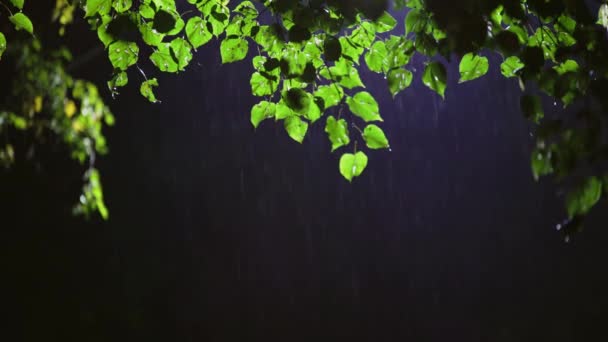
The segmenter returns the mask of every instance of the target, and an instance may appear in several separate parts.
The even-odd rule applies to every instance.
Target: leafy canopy
[[[389,149],[389,139],[383,130],[381,108],[358,74],[362,67],[383,75],[393,97],[406,90],[416,78],[442,98],[449,96],[446,60],[459,59],[459,83],[472,81],[486,75],[492,68],[490,55],[498,55],[502,62],[496,67],[504,77],[517,80],[522,90],[521,111],[535,125],[536,141],[531,160],[532,175],[536,178],[551,174],[559,181],[568,181],[567,209],[570,218],[562,227],[577,229],[579,220],[601,199],[608,178],[601,167],[608,156],[605,140],[608,103],[605,93],[608,86],[608,45],[606,39],[608,24],[608,4],[604,3],[592,12],[583,1],[505,0],[483,0],[453,3],[437,0],[299,0],[247,1],[231,2],[227,0],[190,0],[177,6],[175,0],[56,0],[55,19],[61,24],[60,35],[75,13],[86,18],[107,51],[108,59],[116,71],[107,84],[113,96],[129,82],[126,70],[154,67],[156,73],[177,73],[187,70],[196,50],[217,39],[222,63],[235,63],[252,56],[253,68],[249,84],[252,94],[261,100],[251,108],[250,121],[255,128],[267,121],[281,121],[287,135],[300,144],[304,142],[309,131],[321,121],[332,151],[340,154],[339,171],[349,182],[362,174],[368,163],[367,153],[356,148],[364,145],[368,150]],[[97,149],[104,137],[97,130],[85,136],[77,135],[92,123],[73,124],[89,116],[82,108],[86,104],[97,103],[95,114],[103,107],[94,87],[87,84],[88,94],[96,94],[92,100],[73,94],[76,101],[59,121],[69,119],[60,135],[74,134],[77,147],[86,140]],[[40,102],[51,105],[52,96],[70,101],[70,85],[61,92],[50,94],[51,89],[28,89],[19,96],[37,110]],[[36,116],[14,109],[1,111],[0,128],[27,129],[36,122]],[[11,0],[12,9],[9,18],[15,31],[34,33],[34,26],[23,11],[31,1]],[[581,112],[574,117],[544,118],[543,104],[547,101],[560,102],[565,108],[576,103]],[[153,103],[158,101],[154,91],[159,85],[156,77],[148,77],[142,73],[143,78],[139,81],[141,94]],[[388,11],[391,4],[394,11],[407,11],[402,30],[395,30],[399,23]],[[416,72],[409,64],[415,54],[427,59],[423,70]],[[100,213],[104,213],[101,192],[90,191]],[[0,32],[0,57],[12,43]],[[0,159],[9,164],[12,153],[7,144]],[[98,172],[88,171],[89,184],[99,184]],[[153,51],[145,61],[140,51],[145,47]],[[28,45],[16,43],[15,50],[25,49]],[[79,159],[94,158],[88,151]],[[27,82],[36,82],[23,76]]]

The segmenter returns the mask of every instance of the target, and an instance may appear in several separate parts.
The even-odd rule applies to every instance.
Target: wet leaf
[[[329,115],[326,122],[325,130],[332,145],[332,152],[341,147],[350,144],[350,141],[347,121],[343,119],[336,120],[333,116]]]
[[[373,149],[384,149],[389,148],[389,144],[388,140],[385,135],[383,130],[379,127],[373,124],[368,124],[363,132],[363,137],[365,141],[368,148]]]
[[[487,58],[482,56],[475,55],[471,53],[467,53],[462,59],[459,66],[460,76],[460,83],[476,79],[484,75],[488,72],[489,67],[489,63]]]
[[[445,97],[445,93],[447,78],[447,72],[445,68],[441,63],[437,62],[434,62],[427,64],[424,71],[422,80],[425,85],[436,92],[442,97]]]
[[[351,182],[354,177],[360,176],[367,166],[368,162],[368,158],[366,154],[360,151],[354,154],[347,153],[342,155],[339,164],[339,169],[342,176],[347,180]]]
[[[376,101],[370,93],[364,91],[356,94],[352,97],[347,97],[346,102],[351,112],[362,119],[367,122],[374,121],[383,121],[379,113],[379,107]]]

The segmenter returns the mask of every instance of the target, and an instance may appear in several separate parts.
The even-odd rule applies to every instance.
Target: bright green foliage
[[[185,28],[188,39],[192,45],[195,49],[205,44],[210,41],[213,35],[208,29],[206,23],[202,18],[198,17],[194,17],[189,19],[187,23]]]
[[[284,125],[287,132],[290,137],[297,142],[302,143],[308,129],[308,124],[297,116],[288,116],[284,121]]]
[[[150,55],[150,59],[152,62],[160,71],[173,73],[178,71],[178,65],[171,53],[171,47],[169,43],[161,43],[156,51]]]
[[[525,64],[516,56],[511,56],[506,59],[501,65],[501,72],[506,78],[516,77],[518,72],[524,68]]]
[[[27,43],[15,41],[10,47],[20,47],[7,50],[8,61],[14,62],[16,73],[11,81],[10,90],[7,102],[2,104],[0,112],[0,134],[4,138],[0,144],[0,166],[11,167],[16,155],[28,152],[14,146],[8,138],[19,140],[33,140],[46,144],[63,142],[71,153],[71,157],[86,168],[82,196],[74,212],[88,215],[98,212],[105,218],[108,214],[104,204],[101,184],[97,172],[94,168],[96,156],[108,152],[102,127],[113,124],[114,118],[103,101],[95,85],[85,81],[74,79],[65,72],[65,65],[70,59],[70,53],[64,50],[59,50],[49,54],[42,53],[41,43],[35,40]]]
[[[11,4],[17,8],[21,10],[22,8],[23,10],[24,0],[10,0]]]
[[[86,13],[86,17],[90,17],[96,15],[96,14],[103,15],[109,14],[111,9],[112,1],[110,0],[86,0],[86,6],[85,4]]]
[[[271,118],[275,116],[276,110],[276,104],[271,102],[266,101],[262,101],[253,107],[252,106],[251,115],[251,122],[254,127],[257,128],[261,122],[265,119]]]
[[[383,121],[379,113],[379,107],[376,101],[370,93],[363,91],[356,94],[352,97],[347,97],[346,102],[351,112],[362,119],[366,122],[375,121]]]
[[[236,36],[230,36],[223,40],[221,44],[220,50],[222,59],[222,63],[229,63],[239,61],[245,58],[247,54],[248,48],[248,44],[247,40],[241,38]]]
[[[147,80],[143,82],[142,83],[140,87],[140,93],[151,102],[153,103],[158,102],[158,101],[153,91],[153,88],[158,86],[159,84],[156,78],[152,78],[154,79]]]
[[[366,154],[360,151],[352,155],[349,153],[343,154],[340,160],[339,165],[340,172],[344,178],[350,182],[355,177],[360,176],[367,166],[368,162],[368,158]]]
[[[108,52],[110,61],[113,67],[120,70],[125,70],[136,63],[138,59],[139,50],[138,45],[132,42],[122,41],[116,41],[108,46]]]
[[[425,85],[436,92],[442,97],[445,97],[446,84],[447,80],[447,72],[444,66],[439,62],[432,62],[427,64],[425,68],[422,80]]]
[[[381,128],[373,124],[368,124],[363,132],[363,137],[365,141],[368,148],[373,149],[382,149],[389,148],[389,142]]]
[[[14,24],[16,30],[23,30],[30,33],[31,34],[33,34],[33,25],[30,19],[24,14],[20,12],[9,17],[10,21]]]
[[[348,126],[347,122],[343,119],[336,120],[333,116],[329,115],[327,119],[325,129],[325,131],[328,135],[330,141],[332,145],[332,152],[341,147],[350,144],[350,140],[349,135]]]
[[[184,70],[187,65],[189,64],[192,59],[192,56],[190,44],[184,39],[180,38],[177,38],[171,41],[170,46],[173,58],[176,63],[179,70]]]
[[[467,53],[462,59],[459,66],[460,76],[460,83],[476,79],[485,75],[488,71],[489,67],[489,63],[487,58],[482,56],[475,55],[472,53]]]
[[[388,54],[385,43],[382,41],[378,41],[373,44],[369,50],[365,55],[365,61],[369,69],[372,71],[379,73],[387,70],[388,62],[387,58]]]
[[[394,69],[389,72],[387,77],[389,89],[394,98],[397,94],[401,91],[407,88],[411,83],[413,79],[413,75],[410,71],[403,68],[397,68],[399,69]]]
[[[119,13],[123,13],[131,8],[132,4],[132,0],[114,0],[112,4],[113,8]]]
[[[600,199],[602,192],[602,182],[596,177],[589,177],[580,185],[569,193],[566,199],[567,205],[567,209],[569,217],[572,218],[579,215],[584,215],[588,213],[590,209],[594,207]]]
[[[332,85],[325,85],[321,86],[314,92],[314,96],[315,96],[323,100],[324,108],[326,109],[335,106],[339,105],[342,100],[344,96],[344,91],[342,87],[336,84]]]

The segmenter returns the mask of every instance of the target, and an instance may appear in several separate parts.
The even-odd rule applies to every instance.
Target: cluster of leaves
[[[0,166],[9,167],[20,157],[34,158],[36,145],[59,138],[70,150],[73,159],[87,167],[83,179],[84,183],[79,203],[74,207],[74,212],[87,215],[98,213],[104,218],[108,217],[98,172],[95,168],[95,156],[108,152],[102,129],[103,125],[113,125],[114,119],[94,84],[81,80],[73,79],[66,71],[65,65],[73,58],[68,50],[45,51],[37,39],[29,37],[24,40],[14,40],[4,52],[4,63],[10,63],[13,74],[8,78],[11,82],[10,91],[1,99],[0,122]],[[27,29],[28,35],[33,31]]]
[[[107,86],[114,95],[129,82],[127,71],[135,67],[142,76],[139,86],[142,95],[152,102],[158,101],[153,89],[159,86],[157,78],[148,78],[146,74],[157,72],[177,73],[186,70],[193,58],[194,51],[213,40],[219,40],[222,63],[240,62],[253,53],[253,70],[250,80],[251,93],[261,99],[251,110],[250,121],[256,129],[266,119],[282,123],[289,137],[302,144],[311,126],[322,120],[332,151],[342,150],[338,170],[350,182],[367,168],[369,157],[360,147],[370,150],[391,148],[389,142],[381,127],[382,117],[378,104],[359,76],[359,70],[364,67],[385,77],[389,91],[394,96],[409,87],[415,76],[409,65],[414,53],[427,58],[420,76],[424,85],[442,97],[446,96],[448,77],[444,61],[459,58],[459,82],[468,82],[483,76],[490,70],[489,53],[501,55],[500,71],[504,77],[517,80],[523,92],[521,99],[522,113],[536,125],[536,145],[531,162],[534,178],[552,174],[569,188],[566,200],[569,218],[561,227],[568,232],[579,228],[581,220],[608,189],[608,179],[602,167],[608,156],[604,113],[608,112],[608,100],[602,95],[608,84],[608,47],[606,36],[608,25],[608,4],[602,3],[598,15],[591,15],[583,1],[507,0],[469,1],[451,5],[439,0],[397,0],[393,2],[396,10],[407,10],[404,32],[392,33],[397,25],[396,19],[386,11],[389,5],[388,0],[287,0],[241,1],[234,5],[227,0],[189,0],[177,7],[175,0],[81,0],[70,2],[58,0],[55,15],[63,25],[69,23],[76,8],[80,8],[107,51],[109,60],[115,71]],[[579,109],[577,115],[545,119],[543,105],[549,100]],[[91,183],[98,183],[98,173],[90,172]],[[27,29],[20,21],[11,19],[18,29]],[[20,9],[23,1],[11,0],[12,4]],[[153,67],[156,71],[144,73],[143,69]]]

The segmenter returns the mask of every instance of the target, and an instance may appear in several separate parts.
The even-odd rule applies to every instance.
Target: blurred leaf
[[[24,1],[25,0],[10,0],[11,4],[21,10],[22,8],[23,10]]]
[[[10,21],[15,25],[16,30],[24,30],[31,34],[33,34],[33,25],[29,18],[24,14],[20,12],[9,17]]]
[[[596,177],[590,177],[585,180],[585,182],[569,192],[566,199],[568,215],[572,218],[579,215],[585,215],[595,206],[600,199],[602,192],[602,182]]]

